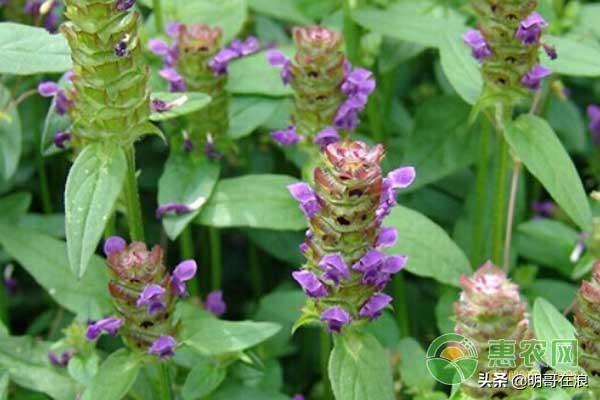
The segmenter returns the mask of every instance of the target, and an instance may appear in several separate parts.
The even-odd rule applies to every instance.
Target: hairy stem
[[[43,212],[46,214],[51,214],[53,210],[46,169],[45,161],[41,154],[38,157],[37,163],[39,183],[39,186]]]
[[[475,217],[472,241],[471,261],[472,265],[479,265],[482,260],[483,249],[482,248],[484,232],[484,222],[487,217],[486,213],[487,197],[487,188],[486,190],[488,176],[489,162],[490,132],[490,124],[484,123],[480,137],[479,159],[477,167],[476,186],[476,204]]]
[[[330,380],[329,379],[328,370],[329,358],[332,347],[331,338],[329,333],[324,330],[320,331],[320,359],[322,378],[324,394],[323,399],[328,400],[333,399],[333,397]]]
[[[515,210],[519,179],[521,170],[521,161],[515,156],[513,159],[513,171],[511,181],[511,185],[506,224],[506,228],[503,257],[503,267],[504,271],[508,272],[510,267],[510,253]]]
[[[501,265],[503,247],[505,214],[505,210],[507,202],[507,194],[506,173],[508,165],[509,156],[508,145],[503,136],[499,136],[500,143],[499,148],[496,181],[496,187],[494,208],[493,215],[494,226],[493,231],[492,254],[492,261],[498,265]]]
[[[163,400],[173,400],[173,395],[171,385],[171,378],[169,372],[168,366],[166,362],[160,362],[159,367],[158,365],[159,370],[158,381],[158,391],[157,395],[158,399]]]
[[[144,234],[142,214],[137,184],[135,160],[135,150],[132,144],[131,146],[127,151],[127,172],[124,191],[126,201],[127,215],[131,240],[136,241],[144,241]]]
[[[209,236],[211,260],[211,276],[212,290],[217,290],[221,289],[222,281],[222,273],[221,240],[220,233],[218,228],[210,227],[209,230]]]

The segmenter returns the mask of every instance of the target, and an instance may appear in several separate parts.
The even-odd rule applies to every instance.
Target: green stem
[[[401,338],[410,336],[410,316],[407,302],[406,281],[403,274],[396,274],[393,280],[394,306],[396,312],[398,325],[400,329]]]
[[[506,173],[508,166],[509,154],[508,145],[504,137],[500,135],[499,138],[500,143],[499,148],[496,181],[496,188],[494,209],[493,216],[494,225],[493,230],[492,253],[492,260],[497,265],[502,265],[502,259],[503,245],[504,235],[505,209],[507,202],[507,190]]]
[[[359,51],[360,45],[360,35],[361,37],[360,29],[352,17],[352,9],[351,0],[344,0],[343,5],[343,29],[344,41],[346,44],[346,53],[349,60],[352,64],[358,64]]]
[[[144,234],[142,214],[137,184],[135,161],[135,150],[132,144],[126,153],[127,159],[127,168],[125,186],[124,191],[126,203],[128,220],[131,240],[136,241],[144,241]]]
[[[157,383],[158,389],[157,398],[161,400],[172,400],[173,396],[171,384],[171,379],[168,367],[167,362],[161,362],[158,366],[159,371],[158,378],[159,378]]]
[[[43,157],[40,154],[38,157],[38,173],[40,189],[40,194],[42,202],[42,209],[45,214],[51,214],[53,209],[52,206],[52,202],[51,198],[46,170],[45,161]]]
[[[516,157],[513,158],[513,170],[511,182],[511,187],[509,201],[507,218],[503,258],[503,268],[508,274],[510,267],[510,251],[512,240],[512,235],[516,202],[516,198],[518,189],[518,185],[521,169],[521,161]]]
[[[258,251],[255,245],[249,242],[248,257],[250,276],[255,295],[259,297],[262,292],[262,280],[260,264],[258,256]]]
[[[104,230],[104,237],[105,239],[110,237],[116,235],[116,212],[112,212],[107,222],[106,226]]]
[[[180,251],[181,258],[185,260],[194,259],[195,257],[194,247],[192,235],[192,226],[188,225],[183,231],[179,239]],[[188,282],[188,288],[191,296],[200,296],[200,288],[198,279],[198,275]]]
[[[329,359],[332,348],[331,338],[329,333],[324,330],[321,330],[320,335],[320,360],[322,376],[324,395],[323,399],[326,400],[332,399],[333,397],[330,380],[329,381],[328,369]]]
[[[482,247],[484,232],[484,222],[487,217],[486,213],[487,197],[487,186],[489,163],[490,131],[490,124],[484,123],[480,137],[479,159],[477,165],[476,188],[476,206],[475,217],[472,241],[471,262],[473,266],[479,265],[482,260],[483,251]]]
[[[155,26],[158,34],[161,34],[164,30],[164,26],[162,9],[161,0],[152,0],[154,19],[155,17]]]
[[[220,233],[218,229],[210,226],[209,231],[209,238],[211,253],[211,274],[212,290],[217,290],[221,289],[222,281],[222,271],[221,242]]]

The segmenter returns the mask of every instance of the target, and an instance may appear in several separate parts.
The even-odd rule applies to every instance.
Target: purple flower
[[[468,30],[463,36],[463,40],[466,44],[470,46],[472,53],[473,57],[478,60],[482,60],[487,58],[492,55],[492,51],[482,33],[478,30]]]
[[[67,113],[71,107],[71,103],[68,98],[64,90],[61,89],[56,95],[55,98],[55,104],[56,110],[59,115],[63,115]]]
[[[291,69],[292,65],[291,61],[281,52],[273,49],[266,52],[267,59],[270,65],[277,67],[281,69],[281,76],[282,82],[286,85],[290,83],[293,77]]]
[[[217,316],[221,316],[226,312],[227,308],[226,304],[223,300],[223,294],[222,290],[213,291],[208,294],[204,302],[204,306],[206,310],[213,314]]]
[[[370,94],[375,90],[376,84],[375,80],[371,71],[361,68],[354,68],[345,78],[345,80],[341,87],[342,92],[348,96],[358,96],[363,102],[363,108],[366,103]]]
[[[166,204],[159,206],[156,211],[156,219],[162,219],[165,215],[169,213],[173,213],[177,215],[188,213],[194,211],[194,209],[187,205],[182,203],[166,203]]]
[[[396,243],[398,236],[396,228],[392,227],[385,227],[382,228],[378,237],[376,241],[376,247],[391,247]]]
[[[321,208],[318,198],[312,188],[307,183],[299,182],[286,186],[291,195],[300,203],[300,207],[306,216],[308,218],[312,218]]]
[[[551,70],[541,65],[537,64],[527,73],[522,77],[521,82],[524,86],[532,90],[537,90],[540,88],[542,79],[552,74]]]
[[[325,271],[324,278],[328,279],[332,281],[337,285],[341,279],[350,279],[350,272],[348,266],[340,253],[335,253],[333,254],[328,254],[322,257],[319,263],[319,267]]]
[[[58,11],[57,12],[58,2],[54,2],[51,11],[48,13],[44,22],[44,26],[49,32],[54,33],[55,33],[59,25],[60,19],[60,15]]]
[[[98,321],[89,325],[87,329],[86,336],[87,340],[92,341],[96,339],[104,332],[112,336],[116,335],[117,331],[123,324],[123,320],[115,317],[109,317]]]
[[[218,76],[223,75],[227,73],[228,66],[231,61],[237,59],[238,55],[235,51],[227,47],[222,49],[217,53],[213,59],[209,61],[209,67],[213,70],[214,74]]]
[[[173,272],[172,277],[172,286],[175,292],[178,296],[183,297],[187,295],[187,291],[185,282],[191,280],[195,276],[197,269],[197,265],[195,261],[190,259],[191,260],[186,260],[177,265]]]
[[[67,142],[71,140],[72,136],[69,132],[63,132],[59,131],[54,134],[53,141],[54,145],[59,148],[64,149],[65,147],[65,142]]]
[[[185,137],[183,143],[183,150],[188,153],[192,152],[195,146],[193,141],[188,137]]]
[[[362,273],[362,283],[368,285],[378,285],[381,281],[381,272],[380,270],[387,257],[385,254],[377,250],[371,249],[358,261],[352,266],[352,269]]]
[[[592,104],[587,107],[587,113],[590,120],[589,128],[592,133],[593,138],[595,143],[600,143],[600,106]]]
[[[305,400],[304,396],[300,394],[296,394],[292,399],[293,400]]]
[[[306,255],[306,253],[309,249],[309,247],[307,243],[304,242],[299,245],[299,249],[301,253],[301,254]]]
[[[160,70],[159,75],[168,81],[170,85],[169,90],[172,92],[180,92],[185,91],[186,87],[185,82],[183,78],[175,69],[171,67],[167,67]]]
[[[39,16],[41,6],[43,1],[41,0],[27,0],[23,7],[23,12],[28,15],[35,17]]]
[[[125,11],[131,8],[135,4],[135,0],[117,0],[115,4],[117,10],[120,11]]]
[[[178,37],[181,29],[181,23],[180,23],[176,21],[171,21],[167,26],[165,31],[167,35],[174,39]]]
[[[392,297],[386,294],[382,293],[377,293],[367,300],[360,310],[359,312],[359,316],[372,320],[378,318],[381,314],[384,309],[392,302]]]
[[[352,130],[356,128],[360,122],[358,117],[359,113],[363,110],[366,104],[366,100],[360,96],[351,96],[341,105],[336,114],[334,121],[334,126],[339,129],[348,130]]]
[[[44,81],[39,84],[37,89],[39,94],[44,97],[52,97],[62,90],[55,82],[49,81]]]
[[[154,284],[149,285],[145,286],[144,290],[141,292],[136,302],[136,305],[138,308],[147,307],[148,314],[152,316],[165,310],[164,297],[166,290],[162,287],[158,285]]]
[[[335,129],[331,127],[327,127],[317,134],[314,140],[314,143],[323,147],[328,145],[339,141],[340,137],[338,133]]]
[[[383,264],[380,269],[380,272],[386,274],[393,275],[397,273],[403,269],[409,257],[405,256],[400,256],[389,256],[384,260]]]
[[[114,54],[118,57],[123,57],[127,55],[128,54],[127,43],[126,41],[122,40],[115,46],[114,50]]]
[[[164,101],[159,99],[152,99],[151,102],[151,110],[154,112],[165,112],[171,109],[173,107]]]
[[[155,39],[150,39],[148,42],[148,47],[153,54],[163,56],[167,55],[170,49],[170,46],[164,41],[160,39],[157,39],[153,38]]]
[[[327,296],[328,294],[326,287],[321,283],[315,274],[307,270],[301,270],[299,271],[294,271],[292,274],[293,277],[298,283],[309,297],[318,298]]]
[[[295,126],[291,125],[287,129],[276,131],[271,133],[271,137],[280,145],[285,146],[291,146],[297,144],[301,137],[297,134]]]
[[[545,201],[537,201],[532,204],[532,209],[536,217],[541,218],[551,218],[557,206],[550,200]]]
[[[542,30],[548,26],[547,22],[543,18],[541,15],[536,12],[533,12],[521,22],[515,34],[516,37],[520,40],[523,45],[530,45],[538,43],[541,36]]]
[[[391,183],[391,187],[394,189],[403,189],[409,187],[414,181],[416,177],[416,171],[414,167],[402,167],[397,169],[390,172],[387,176]]]
[[[118,236],[112,236],[107,239],[104,243],[103,250],[106,256],[124,251],[128,243],[122,238]]]
[[[216,147],[213,138],[211,134],[209,134],[208,133],[206,142],[204,146],[204,152],[207,157],[213,160],[218,160],[222,158],[222,154],[216,150]]]
[[[341,332],[342,327],[350,323],[352,319],[349,313],[345,310],[339,306],[332,306],[323,311],[320,319],[328,324],[329,330],[333,332]]]
[[[67,351],[63,352],[60,356],[52,352],[48,352],[48,358],[51,363],[55,366],[63,367],[67,365],[72,357],[75,353],[72,349]]]
[[[8,264],[3,271],[3,284],[5,288],[10,295],[14,295],[17,291],[18,285],[18,281],[13,277],[14,267],[12,264]]]
[[[153,354],[157,356],[161,359],[168,357],[174,356],[174,348],[177,344],[176,340],[172,337],[167,335],[163,335],[154,341],[148,351],[149,354]]]
[[[240,58],[249,55],[253,54],[260,50],[260,42],[255,36],[251,36],[242,41],[240,40],[235,40],[230,44],[229,48],[237,53],[239,59]]]
[[[549,44],[545,43],[543,43],[543,46],[544,50],[548,56],[551,60],[554,60],[558,58],[558,55],[555,47]]]

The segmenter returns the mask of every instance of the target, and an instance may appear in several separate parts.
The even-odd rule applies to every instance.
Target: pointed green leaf
[[[57,303],[86,320],[92,320],[97,319],[111,312],[113,308],[107,287],[108,283],[108,272],[103,260],[99,257],[93,256],[90,263],[90,271],[81,279],[77,279],[70,270],[67,258],[67,246],[64,242],[28,229],[0,223],[0,244],[50,295]]]
[[[161,112],[156,111],[151,114],[150,120],[155,121],[163,121],[175,118],[195,112],[203,108],[210,103],[211,97],[207,94],[196,92],[175,93],[165,92],[156,92],[151,95],[151,100],[160,100],[172,105],[169,110]]]
[[[12,99],[10,91],[2,85],[0,85],[0,179],[8,180],[15,172],[17,168],[21,154],[22,146],[22,130],[20,118],[17,108],[11,106],[8,112],[4,112]]]
[[[518,157],[522,160],[527,168],[542,184],[552,197],[580,228],[587,231],[591,231],[592,226],[592,214],[582,182],[572,161],[554,132],[545,120],[533,115],[527,114],[521,116],[512,123],[508,125],[504,131],[505,137]]]
[[[8,370],[4,368],[0,368],[0,400],[8,400],[8,391],[9,387],[10,377]]]
[[[544,35],[544,42],[555,46],[558,54],[558,58],[554,60],[550,60],[548,56],[543,52],[541,52],[544,65],[551,69],[555,73],[572,76],[593,77],[600,76],[600,48],[594,40],[590,41],[577,37],[560,37]]]
[[[173,240],[177,238],[185,228],[198,214],[209,198],[218,180],[220,172],[220,163],[209,159],[204,156],[184,152],[179,149],[172,149],[164,171],[158,183],[158,201],[160,206],[169,203],[176,203],[192,205],[195,211],[180,215],[168,215],[163,218],[163,225],[168,236]]]
[[[336,400],[394,400],[394,394],[392,373],[386,352],[372,335],[352,330],[347,330],[342,334],[334,336],[334,347],[329,360],[329,377]]]
[[[533,327],[536,339],[547,343],[548,349],[551,349],[551,342],[564,340],[569,341],[576,341],[576,331],[573,325],[549,302],[542,298],[537,298],[534,304],[532,317]],[[550,365],[552,365],[551,355],[551,351],[546,351],[543,355],[543,359]]]
[[[227,86],[228,91],[235,94],[248,94],[274,96],[288,96],[294,94],[289,85],[284,85],[281,80],[279,69],[269,65],[264,50],[258,53],[233,62],[229,67],[229,78]],[[294,52],[292,47],[287,47],[279,49],[289,56]]]
[[[310,24],[311,20],[304,15],[299,8],[296,0],[280,0],[276,1],[268,0],[248,0],[248,5],[253,11],[286,21],[302,24]]]
[[[470,48],[463,42],[460,32],[456,32],[456,34],[451,36],[446,36],[441,39],[440,48],[441,66],[449,82],[459,95],[469,104],[474,104],[481,94],[483,87],[483,82],[478,64],[471,54]]]
[[[471,274],[472,269],[467,258],[461,249],[453,242],[445,231],[425,216],[417,212],[398,205],[393,209],[391,214],[384,221],[384,225],[396,227],[399,233],[399,239],[396,245],[389,249],[390,254],[403,254],[408,256],[407,270],[417,275],[435,279],[440,282],[457,286],[461,276],[465,274]]]
[[[143,365],[141,355],[132,353],[125,349],[120,349],[108,357],[100,366],[98,373],[83,394],[82,400],[120,400],[124,398],[134,384]]]
[[[69,173],[66,184],[65,197],[66,234],[71,268],[78,277],[83,277],[90,260],[96,249],[123,185],[126,169],[126,158],[122,148],[114,145],[96,143],[88,146],[79,154]]]
[[[236,140],[246,136],[250,134],[274,114],[279,104],[277,100],[270,98],[259,96],[235,96],[229,108],[229,116],[230,120],[228,136]]]
[[[182,388],[182,395],[184,400],[193,400],[205,398],[216,390],[225,379],[227,372],[226,368],[218,364],[215,360],[204,358],[190,371]]]
[[[30,193],[21,192],[17,193],[14,193],[0,198],[0,219],[5,220],[11,221],[15,221],[25,214],[29,208],[31,204],[32,197]]]
[[[46,29],[42,28],[9,22],[1,22],[0,27],[0,64],[0,74],[27,75],[55,72],[64,72],[72,67],[70,51],[64,36],[56,34],[50,34]]]

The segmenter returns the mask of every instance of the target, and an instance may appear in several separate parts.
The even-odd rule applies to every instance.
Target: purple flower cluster
[[[492,55],[492,51],[482,33],[478,30],[469,30],[463,35],[463,39],[465,43],[471,47],[472,56],[479,61],[486,59]]]
[[[256,37],[251,36],[243,40],[235,40],[227,47],[221,49],[209,63],[209,65],[216,75],[223,75],[227,73],[228,66],[231,61],[256,53],[260,50],[260,43]]]
[[[60,11],[59,9],[60,5],[58,0],[54,0],[42,9],[42,5],[46,4],[46,0],[27,0],[23,7],[23,12],[28,15],[37,20],[41,17],[45,17],[43,20],[45,28],[50,32],[55,33],[58,27],[60,18]]]
[[[86,338],[91,341],[96,340],[102,333],[106,333],[112,336],[115,336],[117,332],[124,322],[122,319],[115,317],[108,317],[92,323],[88,326],[86,334]]]

